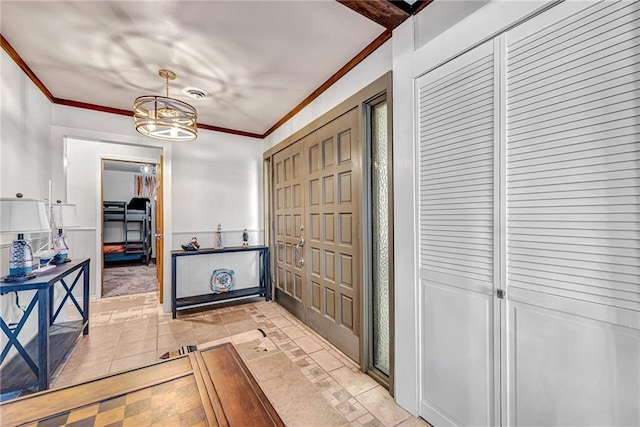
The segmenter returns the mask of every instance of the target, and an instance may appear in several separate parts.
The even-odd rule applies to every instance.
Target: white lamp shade
[[[0,233],[29,233],[50,232],[51,230],[46,211],[46,205],[44,200],[19,198],[0,198]]]
[[[55,204],[52,206],[54,223],[56,228],[63,228],[78,227],[79,225],[77,217],[76,204]]]

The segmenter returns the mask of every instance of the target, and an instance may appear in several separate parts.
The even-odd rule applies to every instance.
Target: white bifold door
[[[495,397],[497,361],[496,353],[497,315],[495,293],[497,286],[495,247],[496,241],[495,195],[498,183],[494,173],[496,136],[495,121],[495,63],[493,42],[489,42],[436,70],[421,80],[418,94],[420,117],[420,274],[422,300],[422,416],[434,424],[491,425],[496,422]]]
[[[517,425],[606,426],[640,425],[640,2],[565,2],[529,20],[417,79],[419,148],[421,324],[421,415],[435,425]]]

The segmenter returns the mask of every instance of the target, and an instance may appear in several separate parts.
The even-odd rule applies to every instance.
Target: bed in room
[[[151,204],[149,198],[132,198],[129,202],[119,201],[103,201],[103,226],[104,234],[103,255],[105,263],[119,261],[140,260],[148,266],[152,253],[152,225]]]

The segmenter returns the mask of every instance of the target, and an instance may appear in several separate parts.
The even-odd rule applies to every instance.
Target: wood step
[[[166,424],[179,425],[186,419],[193,424],[199,422],[213,426],[285,426],[231,343],[226,343],[214,347],[125,372],[112,374],[76,385],[36,393],[0,404],[0,422],[1,426],[33,425],[45,420],[53,424],[63,426],[82,421],[86,424],[106,424],[124,421],[142,426],[161,421]]]

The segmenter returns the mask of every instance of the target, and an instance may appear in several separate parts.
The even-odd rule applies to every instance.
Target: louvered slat
[[[561,24],[551,26],[508,47],[507,84],[507,144],[508,286],[640,312],[640,60],[635,53],[640,45],[640,2],[604,2],[584,10]]]
[[[422,79],[419,91],[420,185],[420,259],[423,275],[433,282],[452,286],[491,289],[493,282],[494,261],[493,256],[493,199],[494,91],[493,54],[489,46],[484,46],[485,51],[455,70],[426,81]]]

